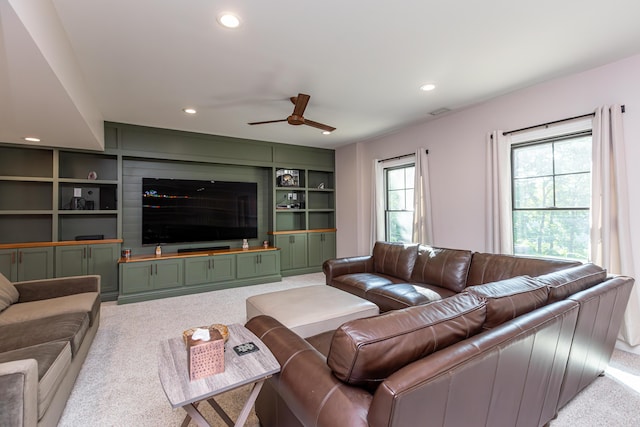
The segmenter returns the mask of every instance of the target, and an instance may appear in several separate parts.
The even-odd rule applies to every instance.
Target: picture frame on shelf
[[[276,185],[279,187],[300,187],[300,171],[293,169],[277,169],[276,172]]]

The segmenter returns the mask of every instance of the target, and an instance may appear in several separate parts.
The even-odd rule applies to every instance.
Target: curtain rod
[[[415,153],[409,153],[411,154],[407,154],[389,158],[386,159],[378,160],[379,163],[387,161],[400,159],[408,157],[415,156]],[[426,155],[427,154],[429,154],[429,150],[425,150]]]
[[[503,135],[507,135],[537,128],[547,126],[564,122],[584,118],[589,117],[593,117],[596,113],[588,113],[590,114],[585,114],[564,119],[549,122],[518,129],[503,132]],[[621,105],[621,112],[625,114],[625,105]]]

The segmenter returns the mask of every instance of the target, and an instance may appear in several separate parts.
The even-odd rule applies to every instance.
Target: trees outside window
[[[589,256],[589,214],[591,195],[591,172],[592,148],[591,132],[512,146],[512,200],[514,253],[524,255],[558,257],[586,261]]]

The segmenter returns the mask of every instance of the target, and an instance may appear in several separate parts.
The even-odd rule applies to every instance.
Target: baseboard
[[[640,355],[640,345],[636,346],[630,346],[624,342],[619,339],[616,340],[615,348],[619,350],[625,351],[631,353]]]

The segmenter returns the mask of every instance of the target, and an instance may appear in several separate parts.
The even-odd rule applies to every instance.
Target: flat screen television
[[[142,178],[142,244],[177,243],[215,241],[257,238],[258,234],[257,225],[258,220],[257,207],[257,183],[151,178]]]

